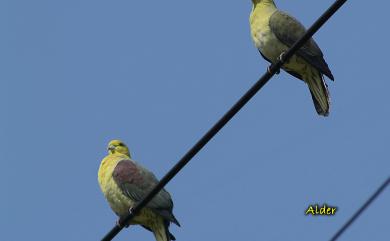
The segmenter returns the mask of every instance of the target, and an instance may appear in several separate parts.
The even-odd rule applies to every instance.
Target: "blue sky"
[[[116,219],[98,188],[97,171],[109,140],[119,138],[128,144],[134,158],[161,178],[175,163],[265,71],[267,64],[258,53],[250,38],[248,19],[252,1],[100,1],[5,0],[0,2],[0,53],[0,106],[4,116],[0,119],[1,175],[0,223],[2,240],[99,240],[114,224]],[[387,74],[390,36],[387,22],[382,19],[388,15],[390,3],[384,0],[371,6],[365,1],[349,1],[315,36],[336,79],[333,84],[328,81],[332,99],[331,115],[326,119],[316,115],[307,86],[283,72],[271,80],[248,104],[191,162],[167,187],[175,202],[174,212],[181,223],[182,228],[170,227],[178,241],[213,240],[328,240],[335,232],[390,174],[388,149],[390,137],[389,79]],[[370,241],[389,241],[390,188],[383,194],[339,240]],[[333,1],[281,1],[276,2],[280,8],[298,17],[308,27]],[[304,215],[305,208],[314,203],[326,203],[340,208],[334,217],[309,217]],[[115,240],[155,240],[150,233],[137,226],[120,233]]]

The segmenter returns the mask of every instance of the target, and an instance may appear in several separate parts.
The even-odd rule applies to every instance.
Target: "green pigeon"
[[[108,145],[108,155],[102,161],[98,173],[98,179],[100,187],[111,208],[119,217],[118,225],[122,225],[127,226],[131,224],[137,224],[142,226],[153,233],[157,241],[166,241],[175,240],[175,238],[169,231],[169,227],[171,222],[181,226],[173,214],[173,202],[169,193],[164,188],[135,216],[131,223],[123,224],[123,220],[129,213],[136,203],[140,202],[146,195],[158,182],[154,174],[133,160],[132,161],[128,147],[121,140],[112,140]]]
[[[306,32],[305,28],[298,20],[286,13],[278,10],[273,0],[252,0],[253,6],[250,18],[251,35],[253,40],[261,55],[269,62],[274,63]],[[330,107],[330,100],[328,88],[323,76],[324,75],[334,81],[334,77],[324,59],[323,52],[312,38],[281,67],[287,72],[297,78],[302,80],[308,85],[316,111],[319,115],[328,116]]]

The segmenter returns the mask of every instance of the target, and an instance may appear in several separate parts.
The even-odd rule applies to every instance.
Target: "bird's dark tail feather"
[[[165,231],[167,236],[167,240],[169,241],[170,240],[176,240],[176,239],[172,233],[170,233],[169,228],[170,222],[166,220],[164,221]]]
[[[310,75],[306,81],[308,85],[313,101],[316,110],[318,114],[323,116],[327,116],[329,115],[330,103],[330,97],[328,89],[327,84],[326,84],[322,74],[316,70],[312,71]]]
[[[168,223],[168,227],[165,222],[164,221],[165,228],[165,232],[167,235],[167,239],[168,241],[172,240],[176,240],[175,236],[171,233],[170,233],[168,228],[169,228],[169,221]],[[151,229],[148,227],[144,225],[140,225],[151,232],[153,232],[152,229]]]

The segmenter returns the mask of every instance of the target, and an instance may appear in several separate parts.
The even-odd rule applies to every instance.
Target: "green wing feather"
[[[297,20],[286,13],[278,10],[273,13],[269,21],[270,29],[281,42],[290,48],[300,37],[302,37],[306,31],[305,27]],[[297,55],[301,57],[321,72],[332,80],[335,80],[328,66],[323,57],[323,54],[321,50],[314,40],[312,38],[307,41],[301,49],[297,51]]]

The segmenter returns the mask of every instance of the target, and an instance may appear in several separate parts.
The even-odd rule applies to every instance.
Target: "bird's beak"
[[[114,151],[115,150],[115,146],[113,145],[109,145],[108,147],[108,151]]]

